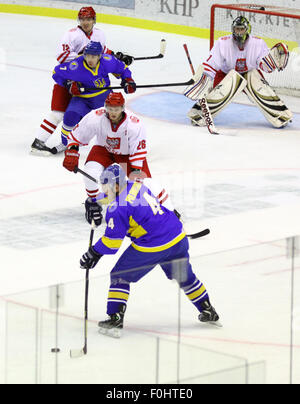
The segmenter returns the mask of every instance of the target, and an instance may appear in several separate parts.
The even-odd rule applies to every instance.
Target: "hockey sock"
[[[209,299],[208,294],[204,285],[196,278],[194,282],[194,283],[182,288],[189,299],[195,306],[200,312],[202,311],[201,304],[204,300],[208,300]]]
[[[121,304],[125,304],[126,307],[129,296],[130,290],[130,285],[127,283],[117,283],[117,285],[114,281],[110,286],[109,293],[108,292],[107,310],[107,314],[110,315],[119,312],[120,303]]]
[[[62,143],[66,146],[68,143],[68,141],[70,133],[74,128],[80,121],[82,117],[81,115],[74,111],[66,111],[65,116],[64,114],[64,119],[62,127],[61,132]]]
[[[59,123],[62,121],[63,117],[63,112],[56,111],[52,111],[43,121],[41,124],[39,129],[36,135],[36,138],[45,143],[48,139],[55,131]]]

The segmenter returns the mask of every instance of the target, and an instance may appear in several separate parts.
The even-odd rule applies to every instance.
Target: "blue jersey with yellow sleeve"
[[[151,253],[165,250],[180,242],[186,236],[182,224],[174,213],[161,205],[148,188],[139,182],[133,182],[129,181],[124,189],[120,193],[113,202],[108,205],[106,216],[107,227],[104,236],[94,245],[94,249],[100,254],[115,254],[120,247],[125,236],[131,237],[132,242],[132,247],[139,251]]]
[[[131,78],[131,72],[125,64],[113,56],[114,55],[103,54],[97,66],[94,70],[89,67],[84,58],[84,56],[79,57],[70,62],[61,64],[54,68],[53,76],[52,76],[56,83],[62,86],[66,85],[67,81],[81,82],[83,88],[92,88],[99,89],[99,91],[85,91],[77,97],[88,98],[96,97],[106,91],[102,89],[105,87],[109,87],[110,83],[109,73],[113,74],[122,79]]]

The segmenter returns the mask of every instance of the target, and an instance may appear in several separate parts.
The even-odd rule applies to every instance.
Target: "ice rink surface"
[[[183,88],[139,90],[127,98],[127,107],[142,118],[147,128],[150,150],[148,159],[152,175],[168,186],[176,208],[182,212],[187,232],[195,232],[209,226],[212,234],[204,239],[192,241],[190,251],[195,271],[207,288],[225,326],[221,329],[200,326],[194,308],[182,297],[181,339],[185,344],[247,359],[252,362],[262,361],[266,362],[266,382],[271,383],[288,383],[290,351],[291,260],[286,257],[286,242],[282,239],[300,234],[299,210],[300,206],[300,99],[282,96],[294,114],[293,123],[282,131],[271,128],[260,112],[243,96],[221,113],[214,122],[223,135],[211,137],[205,129],[190,126],[186,114],[192,103],[181,95]],[[63,155],[47,158],[31,156],[29,152],[37,130],[49,108],[53,83],[51,72],[56,63],[55,56],[57,44],[64,32],[75,25],[71,20],[0,14],[1,59],[0,64],[0,134],[1,138],[0,159],[0,297],[59,284],[82,280],[84,275],[77,262],[88,246],[89,228],[84,219],[83,203],[86,198],[82,178],[62,168]],[[95,359],[97,350],[114,351],[122,363],[116,382],[150,382],[135,371],[143,362],[140,355],[155,351],[155,336],[166,337],[169,341],[178,340],[177,308],[178,304],[177,287],[165,279],[157,268],[133,288],[127,315],[124,340],[116,341],[97,335],[95,322],[104,316],[110,270],[120,253],[115,257],[104,257],[92,275],[96,282],[92,285],[90,340]],[[137,56],[157,55],[162,37],[167,41],[166,56],[161,60],[135,62],[130,69],[137,84],[180,82],[188,80],[192,75],[182,45],[187,43],[195,67],[207,57],[208,42],[202,39],[102,24],[108,48]],[[81,317],[83,286],[67,287],[71,291],[66,306],[70,315]],[[81,342],[82,322],[69,323],[64,334],[66,350]],[[300,325],[295,326],[293,354],[295,359],[294,382],[300,383]],[[15,295],[8,298],[42,308],[49,307],[43,294],[33,297]],[[295,314],[300,314],[300,279],[299,261],[295,263]],[[84,367],[96,366],[91,354],[81,369],[77,364],[77,381],[87,382],[90,376]],[[22,322],[16,312],[9,315],[13,334],[22,333]],[[103,373],[98,369],[101,375],[95,382],[115,383],[114,373]],[[199,351],[196,361],[203,362],[209,373],[210,358]],[[51,146],[59,143],[59,130],[50,141]],[[81,150],[81,167],[88,152],[88,147]],[[136,353],[141,363],[131,362]],[[151,335],[148,349],[145,335]],[[12,318],[18,318],[15,330]],[[164,380],[177,380],[175,375]]]

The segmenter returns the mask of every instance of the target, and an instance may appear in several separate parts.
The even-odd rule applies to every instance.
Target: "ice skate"
[[[214,325],[218,327],[222,327],[222,325],[219,321],[219,316],[216,311],[212,306],[209,301],[210,300],[205,300],[201,305],[203,311],[201,313],[198,318],[200,322],[204,323],[208,323]]]
[[[41,156],[49,156],[52,154],[50,148],[46,146],[44,142],[36,138],[32,144],[31,147],[31,154]]]
[[[56,154],[64,152],[67,148],[67,146],[66,146],[62,143],[60,144],[59,145],[52,148],[51,151],[52,154],[56,155]]]
[[[105,335],[115,338],[120,338],[122,334],[124,315],[126,309],[126,305],[122,305],[120,312],[111,315],[110,314],[108,319],[103,321],[98,322],[99,329],[99,333]]]

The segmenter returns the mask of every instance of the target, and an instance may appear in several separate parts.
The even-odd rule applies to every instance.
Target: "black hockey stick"
[[[138,57],[134,57],[134,61],[146,60],[157,59],[163,58],[165,54],[166,44],[166,40],[164,39],[162,39],[160,45],[160,53],[156,56]]]
[[[95,178],[91,176],[87,173],[82,170],[78,167],[77,166],[74,170],[74,173],[77,173],[78,172],[92,181],[98,184],[100,183],[95,179]]]
[[[136,87],[137,89],[142,88],[151,88],[164,87],[183,86],[187,86],[191,85],[195,83],[193,79],[189,79],[191,80],[185,82],[167,83],[153,84],[149,84],[137,85]],[[88,91],[117,90],[124,89],[124,88],[120,86],[115,86],[117,87],[111,87],[91,88],[83,88],[85,87],[80,88],[81,93],[82,92]]]
[[[200,232],[192,234],[187,235],[188,238],[195,239],[206,236],[206,235],[210,234],[210,230],[208,228]]]
[[[88,306],[89,284],[89,269],[86,269],[85,284],[85,297],[84,318],[84,347],[81,349],[74,349],[70,350],[70,356],[72,359],[81,357],[87,354],[87,350],[88,324]],[[90,233],[89,248],[92,246],[94,234],[94,222],[92,222],[92,227]]]

